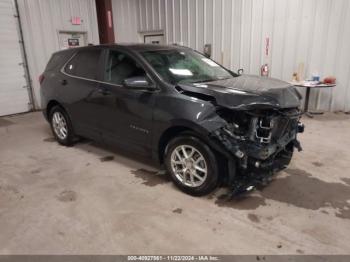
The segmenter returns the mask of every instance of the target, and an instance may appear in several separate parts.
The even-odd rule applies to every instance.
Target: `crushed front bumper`
[[[274,175],[278,172],[286,168],[290,162],[293,153],[293,149],[287,148],[281,151],[280,151],[269,158],[263,161],[258,160],[253,158],[249,158],[246,168],[236,167],[239,172],[231,170],[230,171],[234,176],[230,184],[229,185],[231,189],[232,196],[251,191],[258,187],[265,186],[272,180]],[[259,165],[256,164],[259,163]]]
[[[297,148],[300,152],[302,149],[299,142],[297,139],[297,134],[304,131],[304,126],[299,121],[297,127],[290,130],[273,143],[267,144],[263,144],[247,140],[238,139],[232,136],[228,130],[224,127],[217,130],[212,133],[211,137],[217,141],[225,150],[228,154],[228,178],[227,183],[232,189],[232,195],[238,194],[252,190],[260,185],[266,185],[272,178],[275,173],[285,168],[290,163],[294,148]]]

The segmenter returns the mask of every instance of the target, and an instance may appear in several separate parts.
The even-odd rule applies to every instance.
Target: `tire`
[[[65,146],[72,146],[74,143],[75,136],[69,116],[63,108],[59,106],[54,106],[50,111],[49,117],[51,129],[54,136],[58,143]]]
[[[167,146],[165,153],[165,164],[167,172],[169,173],[175,185],[184,192],[193,196],[202,196],[207,194],[214,190],[218,183],[219,174],[217,160],[211,149],[208,146],[195,136],[185,134],[187,135],[181,135],[171,140]],[[184,149],[187,156],[187,160],[183,150]]]
[[[285,149],[280,152],[279,167],[281,169],[285,169],[290,163],[292,159],[294,151],[294,147],[293,143],[291,143],[287,145]]]

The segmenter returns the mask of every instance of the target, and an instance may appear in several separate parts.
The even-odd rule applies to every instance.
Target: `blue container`
[[[312,81],[316,81],[319,82],[320,80],[320,76],[312,76]]]

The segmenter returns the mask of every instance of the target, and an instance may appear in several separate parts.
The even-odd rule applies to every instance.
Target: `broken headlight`
[[[250,135],[251,140],[255,141],[256,140],[260,142],[261,143],[270,143],[271,141],[272,134],[272,130],[274,126],[274,119],[269,117],[252,117],[251,124],[251,137]]]
[[[250,122],[251,117],[248,115],[243,111],[237,111],[237,112],[225,109],[222,109],[216,112],[228,123],[225,129],[230,133],[229,135],[234,138],[241,140],[245,140],[249,137],[248,134],[249,134]]]
[[[303,127],[298,127],[300,112],[297,108],[292,109],[280,110],[261,110],[239,111],[234,111],[222,109],[217,113],[227,121],[226,131],[230,132],[230,136],[240,140],[248,140],[264,144],[268,144],[274,141],[276,141],[286,133],[290,132],[292,130],[301,130]]]

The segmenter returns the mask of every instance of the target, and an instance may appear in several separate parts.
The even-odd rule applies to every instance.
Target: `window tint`
[[[62,63],[62,58],[63,60],[64,56],[62,53],[56,53],[58,54],[54,54],[49,61],[46,67],[45,71],[53,70],[55,68],[61,63]]]
[[[147,51],[142,53],[143,56],[148,62],[158,73],[163,79],[163,80],[172,84],[183,83],[193,83],[206,82],[224,79],[233,78],[232,74],[217,63],[198,53],[190,50],[167,50]]]
[[[140,76],[146,76],[146,74],[142,67],[138,65],[136,61],[127,55],[123,53],[116,51],[110,51],[106,66],[104,73],[104,81],[120,85],[122,84],[124,79]]]
[[[87,50],[85,51],[81,51],[76,54],[68,63],[64,69],[66,73],[76,76],[91,79],[97,79],[98,63],[100,55],[100,50]]]

